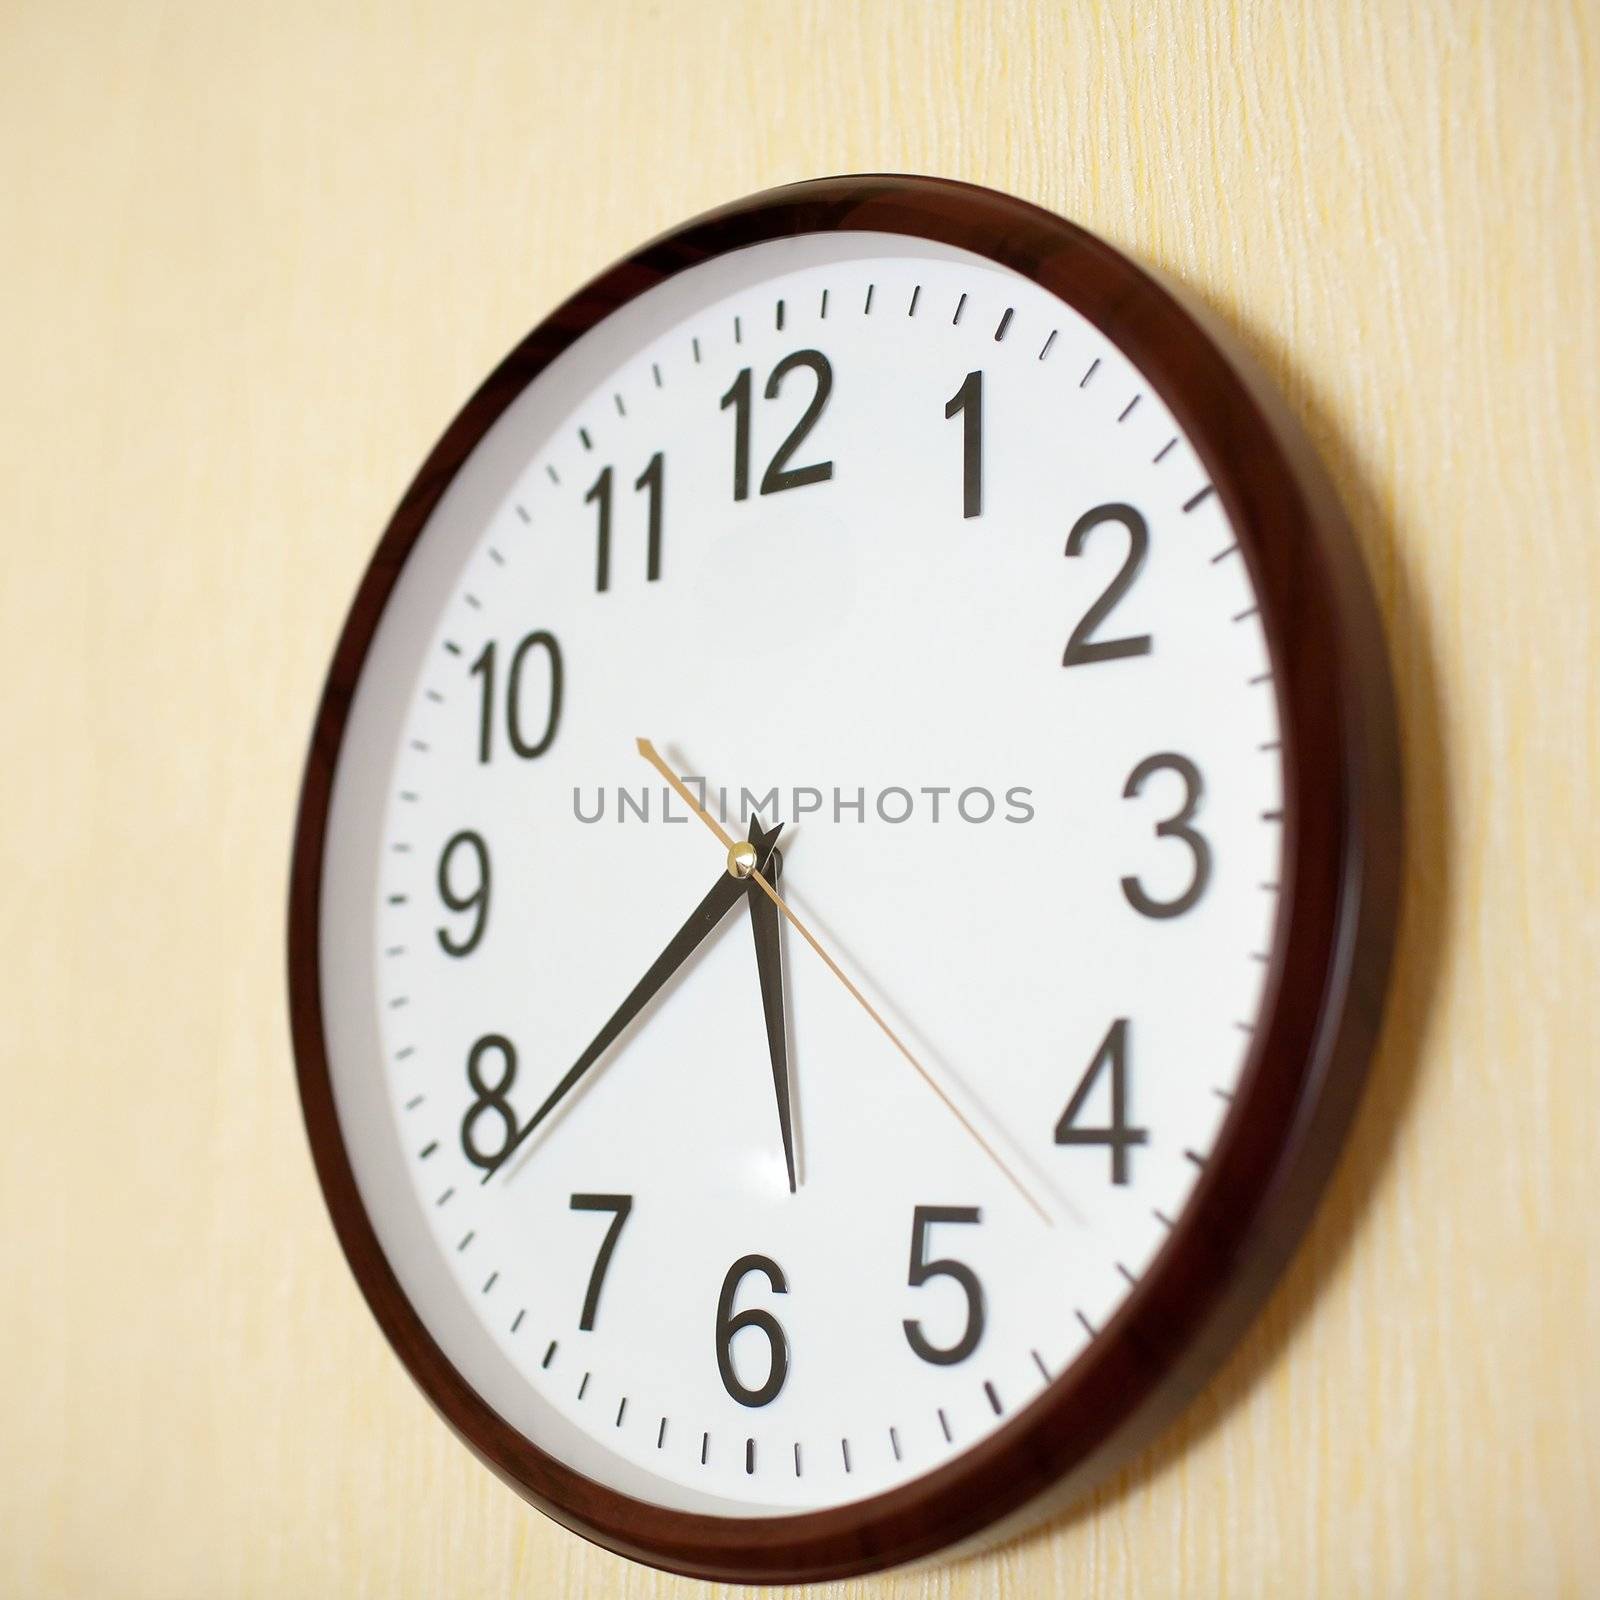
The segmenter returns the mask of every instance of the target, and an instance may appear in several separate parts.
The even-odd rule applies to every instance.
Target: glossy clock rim
[[[1169,289],[1096,237],[1047,212],[990,190],[928,177],[864,176],[817,180],[768,191],[702,216],[642,247],[561,305],[511,352],[454,419],[401,501],[361,582],[336,649],[317,714],[300,797],[290,878],[288,949],[290,1017],[303,1114],[323,1194],[349,1264],[387,1339],[436,1409],[482,1460],[552,1518],[617,1552],[675,1572],[726,1580],[794,1582],[838,1577],[911,1561],[953,1545],[997,1537],[1060,1506],[1128,1458],[1172,1418],[1220,1361],[1268,1291],[1311,1214],[1353,1114],[1381,1018],[1397,913],[1401,815],[1397,737],[1382,631],[1358,551],[1333,491],[1291,418],[1244,358]],[[338,1123],[324,1037],[319,950],[323,856],[334,776],[357,681],[400,570],[458,469],[505,409],[559,354],[615,310],[679,271],[756,242],[841,230],[906,234],[961,248],[1023,273],[1075,308],[1125,352],[1176,416],[1228,513],[1261,600],[1284,738],[1283,882],[1267,991],[1233,1106],[1190,1202],[1140,1284],[1075,1364],[998,1431],[929,1474],[869,1499],[798,1514],[729,1518],[657,1507],[601,1485],[541,1450],[486,1405],[451,1366],[394,1278],[360,1196]]]

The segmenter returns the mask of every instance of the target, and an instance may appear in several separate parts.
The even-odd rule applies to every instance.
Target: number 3
[[[1121,878],[1123,892],[1135,910],[1148,917],[1162,919],[1176,917],[1190,910],[1202,896],[1211,873],[1212,857],[1208,842],[1198,830],[1190,826],[1204,795],[1202,774],[1192,760],[1180,754],[1168,752],[1150,756],[1138,764],[1127,780],[1123,792],[1125,798],[1137,797],[1150,775],[1164,769],[1178,773],[1186,783],[1184,805],[1175,815],[1155,825],[1156,836],[1180,838],[1193,852],[1194,872],[1190,886],[1174,900],[1160,901],[1149,895],[1134,875]]]

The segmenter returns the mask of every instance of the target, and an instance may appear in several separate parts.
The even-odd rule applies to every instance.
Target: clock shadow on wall
[[[1450,904],[1450,758],[1430,626],[1406,570],[1404,529],[1387,510],[1359,458],[1281,340],[1202,300],[1194,289],[1155,273],[1214,337],[1271,378],[1278,394],[1293,397],[1292,408],[1337,494],[1360,547],[1384,620],[1399,724],[1404,833],[1400,912],[1384,1020],[1355,1119],[1312,1220],[1265,1300],[1228,1353],[1178,1412],[1134,1458],[1043,1524],[1020,1529],[1010,1543],[1021,1545],[1091,1519],[1137,1489],[1155,1482],[1223,1425],[1277,1364],[1356,1242],[1372,1192],[1382,1178],[1420,1086],[1421,1046],[1437,987]],[[957,1556],[976,1563],[986,1548],[977,1543]]]

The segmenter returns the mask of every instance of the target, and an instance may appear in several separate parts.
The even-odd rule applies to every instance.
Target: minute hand
[[[485,1184],[496,1174],[574,1087],[726,915],[746,893],[746,882],[725,871],[694,911],[526,1124],[521,1128],[484,1175]],[[781,824],[765,839],[760,861],[765,865],[781,829]]]

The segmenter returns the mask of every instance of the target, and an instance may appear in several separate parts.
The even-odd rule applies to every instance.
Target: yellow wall
[[[1266,1315],[1181,1426],[1073,1520],[964,1566],[839,1588],[877,1596],[1532,1595],[1600,1593],[1600,1270],[1597,1265],[1600,672],[1600,284],[1600,12],[1584,0],[947,5],[698,3],[126,4],[14,0],[0,14],[0,953],[0,1593],[180,1596],[684,1595],[706,1592],[603,1556],[525,1509],[444,1432],[389,1354],[346,1273],[316,1192],[292,1084],[280,969],[288,830],[307,724],[343,607],[398,492],[468,389],[553,302],[642,238],[718,201],[801,175],[891,167],[978,179],[1052,206],[1186,281],[1256,347],[1321,446],[1348,500],[1391,627],[1414,823],[1397,999],[1371,1092],[1327,1205]]]

